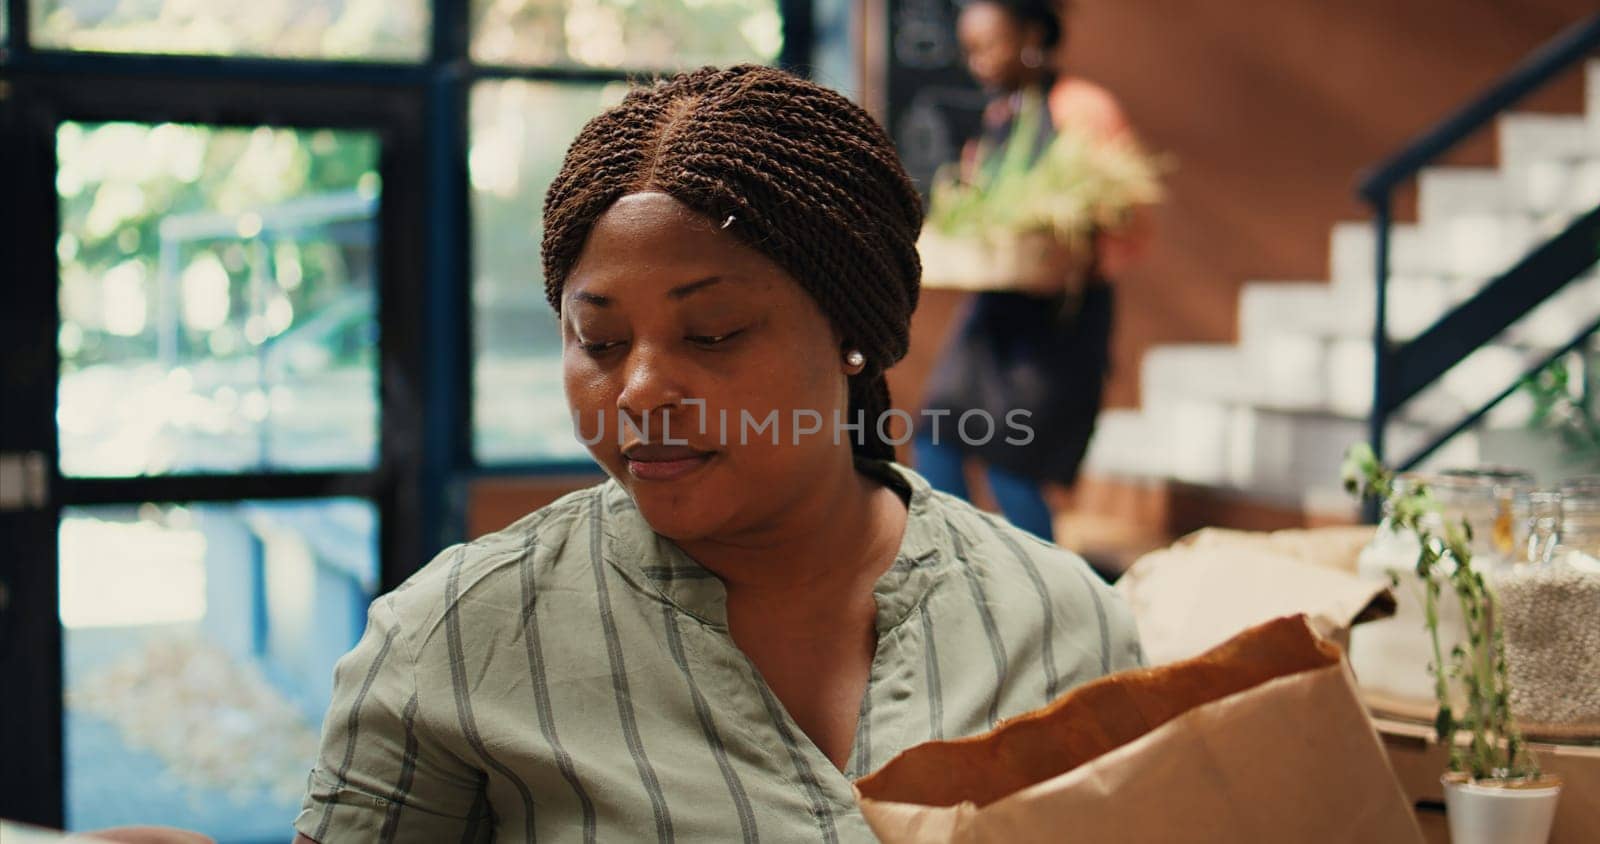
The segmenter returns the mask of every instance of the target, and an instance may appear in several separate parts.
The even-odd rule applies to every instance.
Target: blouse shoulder
[[[504,528],[463,543],[446,548],[379,601],[384,602],[403,632],[420,644],[430,638],[454,607],[480,593],[517,595],[525,579],[533,590],[539,590],[549,572],[566,553],[571,540],[586,538],[595,507],[605,505],[607,483],[574,492],[528,514]]]
[[[1096,628],[1102,674],[1143,665],[1143,656],[1132,614],[1121,595],[1077,554],[1045,540],[963,500],[934,490],[929,497],[929,506],[948,527],[949,552],[981,582],[998,605],[1025,605],[1043,595],[1068,618],[1078,618]]]

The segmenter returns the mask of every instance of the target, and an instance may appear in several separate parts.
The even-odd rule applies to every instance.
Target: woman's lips
[[[708,462],[714,456],[714,452],[704,452],[685,446],[641,445],[625,450],[624,457],[628,471],[635,478],[648,481],[662,481],[675,480],[693,472]]]

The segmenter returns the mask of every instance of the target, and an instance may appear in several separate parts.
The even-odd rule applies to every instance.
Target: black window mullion
[[[55,149],[40,128],[48,118],[20,85],[0,84],[0,160],[6,168],[6,202],[0,204],[0,360],[5,360],[0,415],[0,451],[39,453],[46,462],[56,459],[55,404],[57,361],[56,320],[38,316],[55,313],[57,219],[40,208],[55,208]],[[49,502],[42,508],[0,513],[0,587],[6,591],[0,607],[0,677],[6,678],[7,692],[0,695],[0,756],[15,763],[0,764],[0,817],[59,827],[63,819],[62,647],[58,617],[57,548],[60,508]]]
[[[11,56],[7,64],[19,71],[56,75],[102,75],[128,79],[237,79],[257,82],[314,83],[391,87],[420,85],[425,79],[426,69],[415,63],[338,61],[321,59],[295,59],[169,54],[127,54],[31,48],[24,46]]]
[[[815,36],[814,8],[812,0],[778,0],[779,12],[782,23],[783,41],[777,61],[778,66],[804,77],[811,77]]]
[[[425,96],[426,127],[422,151],[422,204],[416,224],[428,233],[419,265],[424,270],[417,286],[422,312],[416,369],[423,398],[416,411],[421,430],[415,494],[415,539],[407,558],[394,561],[395,569],[385,571],[385,585],[393,585],[440,548],[461,539],[465,531],[464,495],[456,494],[471,464],[471,331],[467,145],[470,0],[432,0],[433,28]]]
[[[31,33],[30,0],[3,0],[8,10],[8,32],[5,43],[0,46],[0,59],[8,63],[19,57],[26,57],[31,51]]]
[[[62,507],[153,502],[187,503],[344,497],[376,498],[384,486],[381,473],[372,472],[167,476],[124,478],[57,478],[53,496]]]
[[[622,69],[579,66],[528,66],[475,64],[470,66],[473,80],[515,80],[571,84],[602,84],[621,81],[645,80],[664,75],[661,70]]]
[[[432,27],[430,49],[430,61],[436,74],[439,67],[463,61],[468,58],[470,47],[470,0],[432,0]]]

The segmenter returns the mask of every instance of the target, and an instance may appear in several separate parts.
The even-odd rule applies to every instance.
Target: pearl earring
[[[848,366],[855,369],[859,369],[865,366],[866,359],[862,352],[858,350],[850,350],[845,357],[845,361]]]

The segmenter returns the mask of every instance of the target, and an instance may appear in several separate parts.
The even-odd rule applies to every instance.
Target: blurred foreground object
[[[94,844],[98,842],[120,842],[124,844],[216,844],[214,839],[198,833],[169,827],[143,826],[131,826],[102,830],[91,833],[69,833],[0,820],[0,842],[7,844]]]
[[[1158,665],[1195,656],[1254,625],[1288,614],[1304,614],[1317,633],[1343,645],[1353,624],[1392,615],[1396,601],[1384,583],[1363,580],[1355,575],[1354,562],[1359,549],[1371,538],[1372,528],[1336,527],[1262,534],[1205,528],[1165,549],[1142,556],[1116,583],[1135,616],[1148,664]]]
[[[862,811],[885,844],[908,842],[1057,842],[1069,828],[1074,839],[1129,841],[1421,841],[1421,833],[1337,647],[1317,636],[1303,616],[1280,618],[1253,628],[1201,656],[1167,666],[1122,672],[1077,688],[1042,710],[1007,722],[983,736],[915,746],[856,784]]]

